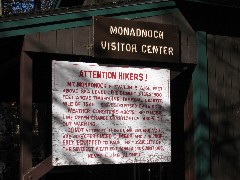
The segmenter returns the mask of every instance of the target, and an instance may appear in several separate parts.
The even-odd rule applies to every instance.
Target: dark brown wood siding
[[[240,179],[240,139],[240,74],[239,70],[240,66],[240,39],[238,38],[224,36],[208,35],[207,40],[208,64],[208,73],[209,95],[210,132],[211,150],[211,165],[212,179],[220,180],[233,179]]]

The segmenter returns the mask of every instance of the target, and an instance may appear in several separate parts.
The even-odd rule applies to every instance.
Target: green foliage
[[[6,180],[17,179],[19,175],[19,143],[19,105],[16,103],[0,103],[0,179]]]
[[[0,180],[14,180],[19,178],[20,146],[20,113],[19,104],[15,102],[12,103],[8,102],[0,102]],[[35,166],[43,160],[45,159],[44,145],[43,140],[42,141],[44,132],[40,131],[40,119],[43,119],[45,115],[44,112],[45,105],[33,104],[33,113],[32,136],[32,140],[33,140],[32,144],[33,166]]]

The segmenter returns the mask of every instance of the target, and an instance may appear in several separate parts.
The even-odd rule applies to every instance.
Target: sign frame
[[[99,66],[95,63],[70,62],[66,61],[52,61],[52,87],[53,101],[52,105],[53,111],[52,117],[53,125],[53,166],[70,165],[115,164],[161,162],[167,162],[171,161],[171,123],[170,100],[170,70],[164,69],[121,67],[113,67]],[[102,127],[95,134],[91,131],[97,127]],[[152,77],[156,77],[160,78],[160,83]],[[88,142],[94,143],[90,145],[80,144]],[[101,80],[102,84],[99,83],[99,77]],[[107,150],[103,153],[101,149]],[[97,157],[93,154],[97,152]],[[122,152],[121,148],[125,149]],[[79,99],[80,97],[85,99]],[[84,95],[79,94],[80,92]]]
[[[133,60],[157,61],[161,62],[174,63],[180,63],[180,34],[178,26],[174,25],[161,24],[157,23],[149,22],[137,21],[122,19],[117,19],[106,17],[97,16],[93,18],[93,57],[98,58],[128,59]]]

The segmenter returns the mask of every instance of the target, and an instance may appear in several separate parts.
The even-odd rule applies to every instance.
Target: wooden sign
[[[95,64],[61,61],[53,61],[52,66],[52,119],[53,133],[52,138],[53,162],[53,166],[70,165],[114,164],[131,163],[164,162],[171,162],[171,126],[170,103],[170,71],[166,69],[135,68],[127,67],[128,68],[99,66]]]
[[[117,19],[102,17],[94,17],[93,26],[94,42],[93,46],[94,50],[94,57],[101,58],[133,59],[140,60],[148,60],[164,62],[179,62],[179,31],[177,26],[159,24],[155,23],[137,21]]]

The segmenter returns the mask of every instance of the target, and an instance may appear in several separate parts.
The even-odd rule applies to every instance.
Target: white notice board
[[[170,70],[166,69],[137,68],[127,67],[115,67],[99,66],[96,64],[77,62],[59,61],[52,61],[52,139],[53,161],[53,166],[70,165],[114,164],[131,163],[164,162],[171,162],[171,125],[170,102]]]

